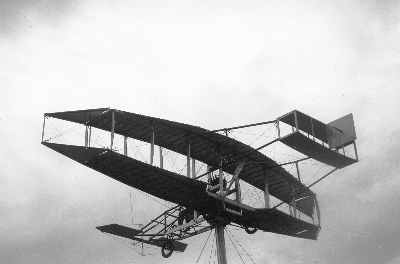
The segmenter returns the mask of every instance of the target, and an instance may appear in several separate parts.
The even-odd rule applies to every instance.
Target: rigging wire
[[[146,197],[150,198],[151,199],[157,203],[167,208],[170,208],[171,206],[167,204],[163,203],[154,197],[153,197],[150,195],[146,193],[144,193]]]
[[[210,244],[212,245],[211,248],[208,260],[208,263],[211,263],[211,259],[213,254],[214,245],[215,243]]]
[[[265,131],[258,135],[249,145],[251,146],[255,143],[263,136],[268,132],[269,132],[269,130],[265,130]]]
[[[133,207],[134,201],[134,192],[133,190],[129,193],[130,197],[130,202],[131,218],[131,222],[132,226],[135,225],[134,222],[134,205]]]
[[[50,142],[50,141],[58,138],[65,135],[66,134],[70,132],[78,129],[79,127],[77,126],[73,126],[75,127],[71,127],[65,130],[62,130],[58,128],[53,128],[52,126],[52,129],[55,129],[58,133],[52,137],[47,138],[47,139],[43,141],[46,142]],[[76,130],[75,132],[77,132]]]
[[[213,230],[210,230],[210,231],[205,241],[198,257],[196,261],[196,263],[198,263],[201,257],[206,246],[208,242],[210,237]]]
[[[231,242],[231,243],[233,246],[238,256],[239,256],[242,263],[245,264],[244,260],[235,244],[234,243],[232,239],[230,234],[229,233],[228,231],[227,233],[228,237]]]
[[[241,246],[241,248],[249,258],[253,264],[257,264],[256,263],[250,253],[245,249],[243,245],[241,245],[241,243],[237,240],[236,239],[231,231],[227,229],[227,231],[232,237],[239,246],[240,248]]]

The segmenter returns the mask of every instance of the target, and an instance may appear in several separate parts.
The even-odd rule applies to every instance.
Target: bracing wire
[[[249,144],[251,146],[255,144],[253,143],[255,143],[263,136],[268,132],[270,132],[269,128],[268,130],[266,130],[260,134]]]
[[[134,192],[132,191],[128,194],[130,194],[130,202],[131,218],[131,222],[133,226],[134,224],[134,205],[133,207],[134,201]]]
[[[146,197],[147,197],[151,199],[157,203],[167,208],[171,207],[170,206],[170,205],[163,203],[157,199],[146,193],[144,193]]]
[[[196,261],[196,263],[198,263],[200,259],[207,244],[211,235],[212,231],[213,230],[211,230],[208,235],[203,245],[199,255]]]
[[[228,237],[236,252],[240,259],[243,264],[245,264],[244,260],[237,248],[232,239],[229,233],[227,232]]]
[[[57,134],[52,137],[50,137],[45,140],[44,141],[48,142],[63,136],[68,133],[70,133],[70,132],[78,129],[79,128],[75,126],[73,127],[72,127],[62,131],[60,129],[56,128],[55,127]]]
[[[214,247],[214,243],[212,243],[212,245],[209,256],[208,261],[208,263],[211,263],[211,259],[213,254]]]
[[[256,263],[250,253],[245,249],[243,245],[241,245],[241,243],[236,239],[231,231],[227,229],[227,231],[232,237],[239,246],[245,253],[251,261],[253,264],[257,264]]]

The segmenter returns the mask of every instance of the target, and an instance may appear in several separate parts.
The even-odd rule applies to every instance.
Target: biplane
[[[306,239],[317,239],[320,229],[320,214],[316,194],[302,182],[298,169],[296,175],[291,174],[283,165],[299,163],[307,159],[313,159],[326,164],[333,168],[326,176],[336,170],[350,165],[358,161],[354,123],[352,113],[327,124],[296,110],[270,121],[215,130],[210,130],[186,124],[108,108],[83,110],[49,113],[44,114],[42,144],[86,166],[127,185],[159,198],[176,204],[139,229],[117,224],[112,224],[96,227],[102,232],[161,248],[162,257],[170,257],[173,251],[183,252],[187,246],[183,240],[215,228],[219,235],[219,239],[223,239],[223,227],[230,224],[243,228],[247,233],[252,234],[257,230]],[[48,117],[80,124],[85,126],[85,144],[81,146],[67,144],[53,143],[44,138],[45,124]],[[228,131],[265,124],[274,124],[277,131],[277,137],[258,148],[254,148],[228,136]],[[280,142],[302,154],[306,158],[280,164],[259,151],[275,142]],[[187,170],[186,176],[163,168],[162,147],[186,156]],[[256,208],[244,203],[241,198],[241,182],[245,182],[264,193],[264,208]],[[143,162],[127,155],[127,142],[129,138],[146,142],[150,147],[150,162]],[[110,143],[108,147],[98,148],[91,145],[91,128],[97,128],[110,134]],[[124,137],[124,152],[120,153],[114,149],[114,138],[116,134]],[[208,165],[205,173],[196,176],[194,170],[196,160]],[[155,146],[160,148],[160,164],[154,164]],[[287,204],[290,209],[289,213],[279,210],[279,204]],[[281,201],[277,206],[271,206],[270,195]],[[353,157],[344,151],[347,146],[353,146]]]

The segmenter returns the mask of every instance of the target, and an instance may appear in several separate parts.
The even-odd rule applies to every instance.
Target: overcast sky
[[[257,263],[374,263],[393,264],[400,263],[400,175],[400,125],[398,119],[400,112],[400,5],[398,1],[336,1],[134,1],[0,0],[0,136],[2,144],[0,151],[0,259],[10,263],[193,263],[198,256],[204,236],[191,241],[185,254],[174,254],[168,261],[157,254],[142,257],[122,242],[99,233],[94,226],[116,222],[126,224],[130,221],[128,187],[77,164],[40,145],[42,114],[47,112],[110,106],[124,110],[198,125],[212,129],[246,123],[270,120],[295,108],[328,122],[352,111],[356,122],[360,162],[339,172],[316,187],[322,211],[322,228],[319,241],[308,241],[259,232],[252,236],[236,232]],[[134,205],[138,220],[147,220],[162,210],[138,192],[135,197],[147,206]],[[230,246],[232,263],[240,263]]]

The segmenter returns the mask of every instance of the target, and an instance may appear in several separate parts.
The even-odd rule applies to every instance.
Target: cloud
[[[74,0],[2,0],[0,3],[0,35],[7,35],[11,33],[19,33],[20,30],[24,28],[31,28],[37,23],[37,19],[43,20],[48,24],[58,24],[59,20],[74,10],[77,6],[77,2]]]
[[[259,263],[270,260],[279,263],[396,263],[398,239],[399,180],[397,176],[400,149],[398,117],[400,113],[398,105],[400,79],[398,2],[388,1],[275,2],[256,1],[249,5],[230,1],[178,3],[160,6],[160,1],[145,2],[116,1],[111,4],[90,3],[83,5],[73,1],[17,1],[0,1],[1,34],[20,33],[33,24],[30,34],[22,34],[13,42],[0,39],[0,52],[3,62],[0,66],[1,104],[0,155],[4,161],[0,167],[1,210],[2,218],[0,254],[13,263],[57,263],[162,262],[158,255],[140,258],[124,244],[98,233],[93,226],[115,222],[129,223],[128,188],[40,146],[42,114],[46,112],[108,106],[213,128],[268,120],[296,108],[327,122],[352,111],[356,120],[360,162],[333,175],[314,188],[320,200],[323,219],[321,235],[319,241],[306,241],[260,232],[251,237],[239,232],[241,241]],[[137,208],[138,220],[143,222],[162,211],[142,196]],[[170,262],[188,263],[198,256],[201,239],[193,239],[186,254],[174,255]],[[67,17],[73,18],[64,24]]]

